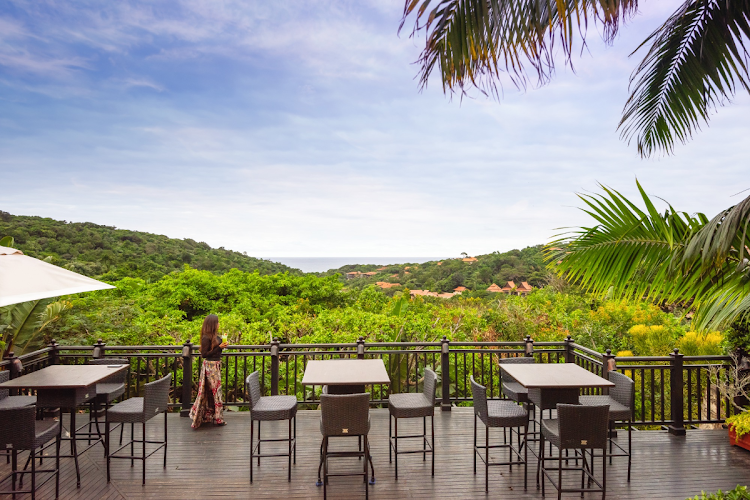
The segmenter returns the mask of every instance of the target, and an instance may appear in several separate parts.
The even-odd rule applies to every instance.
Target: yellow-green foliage
[[[723,338],[720,332],[716,331],[714,332],[702,333],[690,331],[678,340],[677,345],[681,353],[688,356],[709,355],[718,355],[722,354],[722,345]]]
[[[650,355],[657,356],[669,354],[675,342],[674,335],[670,329],[663,325],[654,325],[650,326],[640,324],[632,326],[629,331],[635,350],[639,355],[646,356]]]
[[[698,495],[686,500],[746,500],[750,499],[750,493],[748,491],[746,486],[737,485],[734,490],[723,492],[720,490],[715,493],[706,493],[705,491]]]
[[[738,439],[742,438],[746,434],[750,433],[750,412],[746,411],[730,417],[726,419],[726,423],[731,426],[734,430]]]
[[[628,350],[624,350],[622,351],[618,351],[616,354],[617,357],[630,357],[634,356],[634,353],[632,351]]]

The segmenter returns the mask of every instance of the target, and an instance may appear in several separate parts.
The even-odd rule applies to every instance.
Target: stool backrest
[[[432,370],[427,367],[424,371],[423,393],[431,403],[434,406],[436,400],[435,393],[437,377],[436,373]]]
[[[130,361],[125,358],[96,358],[88,361],[88,364],[93,365],[129,365]],[[126,379],[127,379],[128,371],[124,370],[116,373],[104,380],[109,383],[125,383]]]
[[[246,389],[246,393],[249,400],[251,409],[255,407],[259,401],[262,395],[259,380],[259,373],[260,372],[256,371],[247,376],[245,383]]]
[[[36,435],[36,405],[31,405],[22,408],[4,409],[0,409],[0,449],[7,450],[28,450],[32,448]]]
[[[369,411],[370,393],[365,393],[357,394],[343,395],[321,394],[320,398],[321,418],[321,430],[324,436],[338,436],[367,435],[369,431]]]
[[[164,377],[153,382],[149,383],[144,386],[144,411],[147,418],[168,410],[169,394],[172,374],[170,373]]]
[[[634,381],[630,378],[623,374],[615,371],[610,371],[608,374],[609,381],[615,383],[615,387],[609,389],[609,395],[615,400],[624,406],[630,409],[633,409],[634,389]]]
[[[601,449],[606,447],[607,441],[609,418],[609,405],[592,406],[584,405],[557,404],[557,409],[561,449],[571,448],[584,449]]]
[[[473,375],[471,377],[471,386],[474,410],[475,415],[479,417],[482,421],[486,423],[488,415],[486,391],[486,387],[479,384],[475,381]]]
[[[515,357],[510,357],[502,358],[497,362],[501,365],[506,364],[535,364],[535,358],[531,357],[517,356]],[[512,382],[516,380],[511,377],[503,370],[502,366],[500,366],[500,373],[501,383]]]

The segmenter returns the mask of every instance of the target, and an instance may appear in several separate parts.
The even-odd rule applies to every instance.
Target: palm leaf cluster
[[[584,33],[590,22],[601,24],[606,40],[613,39],[623,18],[630,17],[637,10],[637,0],[563,0],[559,1],[519,0],[406,0],[400,30],[411,14],[416,17],[413,34],[421,30],[427,31],[426,46],[420,57],[420,84],[426,87],[430,73],[439,68],[445,91],[464,90],[469,84],[488,94],[498,95],[497,83],[501,73],[507,73],[517,86],[526,87],[528,80],[527,67],[532,69],[540,85],[549,81],[554,71],[553,49],[560,46],[566,60],[570,61],[576,33]]]
[[[425,87],[432,72],[439,72],[444,92],[463,92],[472,87],[499,98],[498,84],[505,73],[518,88],[525,88],[533,74],[538,85],[547,84],[556,69],[553,49],[560,47],[564,62],[572,68],[572,55],[577,39],[584,48],[590,25],[594,25],[606,43],[611,43],[621,26],[637,12],[638,0],[406,0],[400,30],[409,18],[414,17],[413,34],[424,32],[426,36],[425,46],[418,60],[420,86]],[[750,0],[685,0],[672,16],[638,47],[648,52],[631,77],[631,95],[625,106],[620,126],[622,137],[629,141],[635,138],[640,154],[646,157],[657,152],[671,153],[675,140],[685,141],[709,118],[710,110],[733,96],[738,86],[750,91],[745,43],[750,33]]]
[[[634,73],[632,93],[626,104],[620,125],[623,137],[630,139],[636,136],[638,149],[642,155],[648,156],[657,150],[671,152],[675,139],[684,143],[701,124],[708,121],[710,109],[734,95],[737,84],[749,91],[748,80],[747,52],[743,42],[750,34],[748,19],[750,12],[750,1],[722,0],[686,1],[662,26],[648,37],[641,46],[651,45],[645,57]]]
[[[544,250],[549,267],[594,295],[631,300],[650,300],[657,303],[679,304],[695,309],[694,327],[698,329],[719,329],[750,313],[750,269],[747,256],[749,242],[747,227],[750,222],[750,198],[709,220],[704,214],[692,215],[674,210],[670,205],[663,213],[659,212],[639,183],[638,188],[646,209],[642,210],[618,192],[602,186],[604,194],[578,195],[586,205],[584,209],[596,222],[595,226],[575,229],[557,236]]]

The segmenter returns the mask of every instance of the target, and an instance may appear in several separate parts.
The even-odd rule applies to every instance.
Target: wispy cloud
[[[591,40],[589,51],[576,59],[575,73],[562,67],[551,86],[519,92],[509,86],[501,104],[477,96],[449,100],[434,80],[422,94],[413,78],[421,41],[395,34],[404,4],[400,0],[360,2],[310,1],[256,2],[199,0],[162,3],[127,1],[81,5],[71,2],[16,2],[0,12],[0,176],[13,189],[0,191],[0,210],[72,220],[84,220],[200,240],[257,255],[445,255],[488,252],[544,242],[558,227],[586,223],[586,216],[573,208],[576,190],[595,189],[597,180],[635,196],[634,178],[681,209],[714,213],[736,201],[736,180],[745,174],[748,99],[741,95],[733,106],[720,111],[709,127],[671,158],[643,161],[615,132],[635,60],[628,55],[677,3],[655,1],[625,29],[612,48]]]

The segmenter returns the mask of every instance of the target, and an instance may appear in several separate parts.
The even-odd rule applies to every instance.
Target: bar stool
[[[288,457],[288,481],[291,481],[291,470],[292,462],[296,463],[296,424],[297,400],[295,396],[262,396],[259,381],[259,372],[255,371],[246,377],[246,393],[250,402],[251,424],[250,481],[253,482],[253,459],[257,457],[259,467],[261,457]],[[288,438],[261,439],[261,421],[279,421],[288,419]],[[282,442],[288,442],[288,453],[261,454],[261,442]],[[257,420],[258,424],[258,440],[256,445],[254,438],[254,424]]]
[[[96,397],[89,402],[89,411],[88,434],[91,435],[91,426],[95,425],[98,436],[101,438],[102,434],[99,425],[100,414],[103,413],[106,421],[106,413],[112,402],[114,401],[125,393],[127,379],[129,371],[121,371],[114,374],[103,382],[96,384]],[[89,360],[88,364],[93,365],[130,365],[129,360],[124,358],[102,358]],[[112,430],[118,426],[120,427],[120,438],[119,443],[122,444],[124,427],[124,423],[118,423]],[[94,420],[90,419],[93,414]]]
[[[427,453],[431,453],[432,463],[432,476],[434,476],[434,417],[435,391],[437,376],[433,370],[426,368],[424,372],[423,393],[411,393],[391,394],[388,399],[389,407],[389,462],[392,462],[392,453],[396,455],[395,470],[395,479],[398,480],[398,454],[422,453],[425,462]],[[423,434],[398,436],[398,418],[417,418],[423,417]],[[398,451],[398,439],[412,439],[415,438],[422,438],[422,450]],[[426,416],[431,417],[431,442],[428,442],[426,432]],[[395,434],[391,434],[391,417],[395,422]]]
[[[609,418],[609,405],[589,406],[565,404],[557,404],[557,419],[541,419],[541,434],[540,453],[538,459],[538,470],[541,470],[541,482],[542,498],[545,494],[545,476],[557,490],[559,500],[563,492],[575,492],[583,494],[587,492],[602,492],[602,500],[606,497],[607,434]],[[562,484],[562,473],[564,471],[581,471],[581,489],[563,489]],[[593,475],[593,450],[601,449],[603,453],[603,478],[601,484]],[[568,458],[562,456],[562,450],[575,450],[577,458],[579,450],[582,461],[582,466],[577,468],[577,459],[575,467],[563,467],[563,461],[567,462]],[[545,440],[559,449],[557,457],[545,457]],[[557,461],[557,483],[553,478],[546,466],[546,461]],[[597,485],[599,489],[585,488],[584,481],[588,477],[587,487],[593,482]],[[590,450],[592,462],[590,465],[586,458],[586,450]]]
[[[110,483],[110,459],[114,458],[121,459],[131,459],[131,468],[134,460],[142,460],[142,484],[145,485],[146,475],[146,459],[162,448],[164,449],[163,465],[166,469],[167,455],[167,419],[171,373],[158,380],[145,384],[144,389],[144,397],[137,397],[128,399],[113,406],[105,413],[105,448],[107,455],[107,482]],[[131,423],[131,437],[130,441],[113,452],[110,452],[110,423]],[[164,413],[164,441],[150,441],[146,439],[146,422],[160,413]],[[136,440],[133,436],[134,423],[142,423],[142,440]],[[134,456],[134,443],[142,443],[142,456]],[[159,445],[147,455],[146,451],[146,443]],[[130,445],[130,455],[115,455],[120,451]]]
[[[510,399],[519,403],[528,403],[528,389],[524,387],[502,369],[500,365],[500,375],[503,395]],[[509,357],[507,358],[502,358],[498,361],[499,365],[508,364],[531,364],[535,363],[535,359],[532,357]]]
[[[512,401],[504,400],[487,400],[486,393],[486,387],[476,383],[472,375],[471,380],[472,395],[474,404],[474,474],[476,474],[477,454],[485,465],[485,491],[488,492],[489,466],[509,465],[511,472],[513,465],[524,465],[524,488],[527,489],[527,468],[528,446],[524,446],[524,458],[520,454],[520,444],[518,450],[513,447],[513,432],[516,432],[520,443],[520,428],[524,429],[524,442],[528,434],[529,412],[521,406]],[[490,445],[489,432],[490,427],[505,429],[510,427],[511,435],[510,444]],[[509,460],[505,462],[489,462],[489,452],[490,448],[509,448]],[[485,446],[477,445],[477,422],[478,418],[485,426]],[[480,453],[484,449],[484,456]]]
[[[31,405],[35,405],[37,400],[36,396],[18,395],[14,396],[10,396],[10,392],[7,388],[0,390],[0,409],[7,409],[20,408]],[[10,370],[5,370],[0,372],[0,384],[10,380]],[[0,451],[0,455],[5,455],[7,463],[10,463],[12,452],[5,449]]]
[[[323,472],[322,483],[324,491],[324,500],[327,498],[327,490],[328,478],[334,476],[357,476],[362,475],[365,483],[365,499],[369,498],[369,485],[368,464],[371,460],[368,437],[370,426],[369,409],[370,393],[342,395],[321,394],[320,401],[321,416],[320,423],[320,428],[323,439],[321,445],[321,457]],[[332,474],[328,472],[328,457],[357,457],[363,460],[363,473]],[[330,437],[356,437],[364,440],[364,449],[349,451],[329,451],[328,446]]]
[[[628,462],[627,480],[630,481],[631,469],[632,427],[632,418],[634,395],[634,380],[621,373],[612,371],[607,374],[610,381],[616,385],[609,389],[609,395],[600,395],[580,396],[579,400],[582,405],[590,406],[609,405],[609,459],[611,465],[613,457],[627,456]],[[627,452],[620,444],[612,442],[612,434],[618,421],[627,423],[628,437],[628,447]],[[622,453],[613,454],[613,445],[619,449]]]
[[[11,451],[12,463],[10,473],[0,481],[11,480],[12,490],[0,491],[0,495],[13,495],[23,493],[30,493],[32,500],[36,498],[36,490],[55,476],[55,498],[59,497],[59,463],[62,426],[60,420],[36,420],[36,407],[32,405],[16,408],[0,408],[0,446]],[[37,456],[41,460],[42,454],[37,455],[37,450],[53,439],[55,439],[56,452],[54,469],[38,470],[36,466]],[[29,459],[31,471],[18,471],[17,458],[18,452],[27,450],[30,454]],[[23,474],[31,474],[31,480],[30,490],[16,489],[17,476],[20,476],[19,486],[23,487]],[[52,473],[49,477],[39,484],[35,481],[37,473]]]
[[[503,364],[534,364],[536,360],[532,357],[527,357],[514,357],[500,358],[498,362],[499,363],[502,394],[507,398],[511,400],[528,406],[530,413],[533,426],[531,431],[524,442],[523,447],[528,442],[533,442],[538,441],[538,433],[536,430],[536,408],[529,398],[529,392],[527,388],[522,385],[507,373],[503,369]],[[506,435],[504,429],[504,442],[506,442]]]
[[[37,400],[37,396],[20,395],[10,396],[10,392],[7,388],[0,390],[0,409],[7,409],[20,408],[36,404]],[[4,370],[0,372],[0,383],[8,382],[10,379],[10,370]]]

